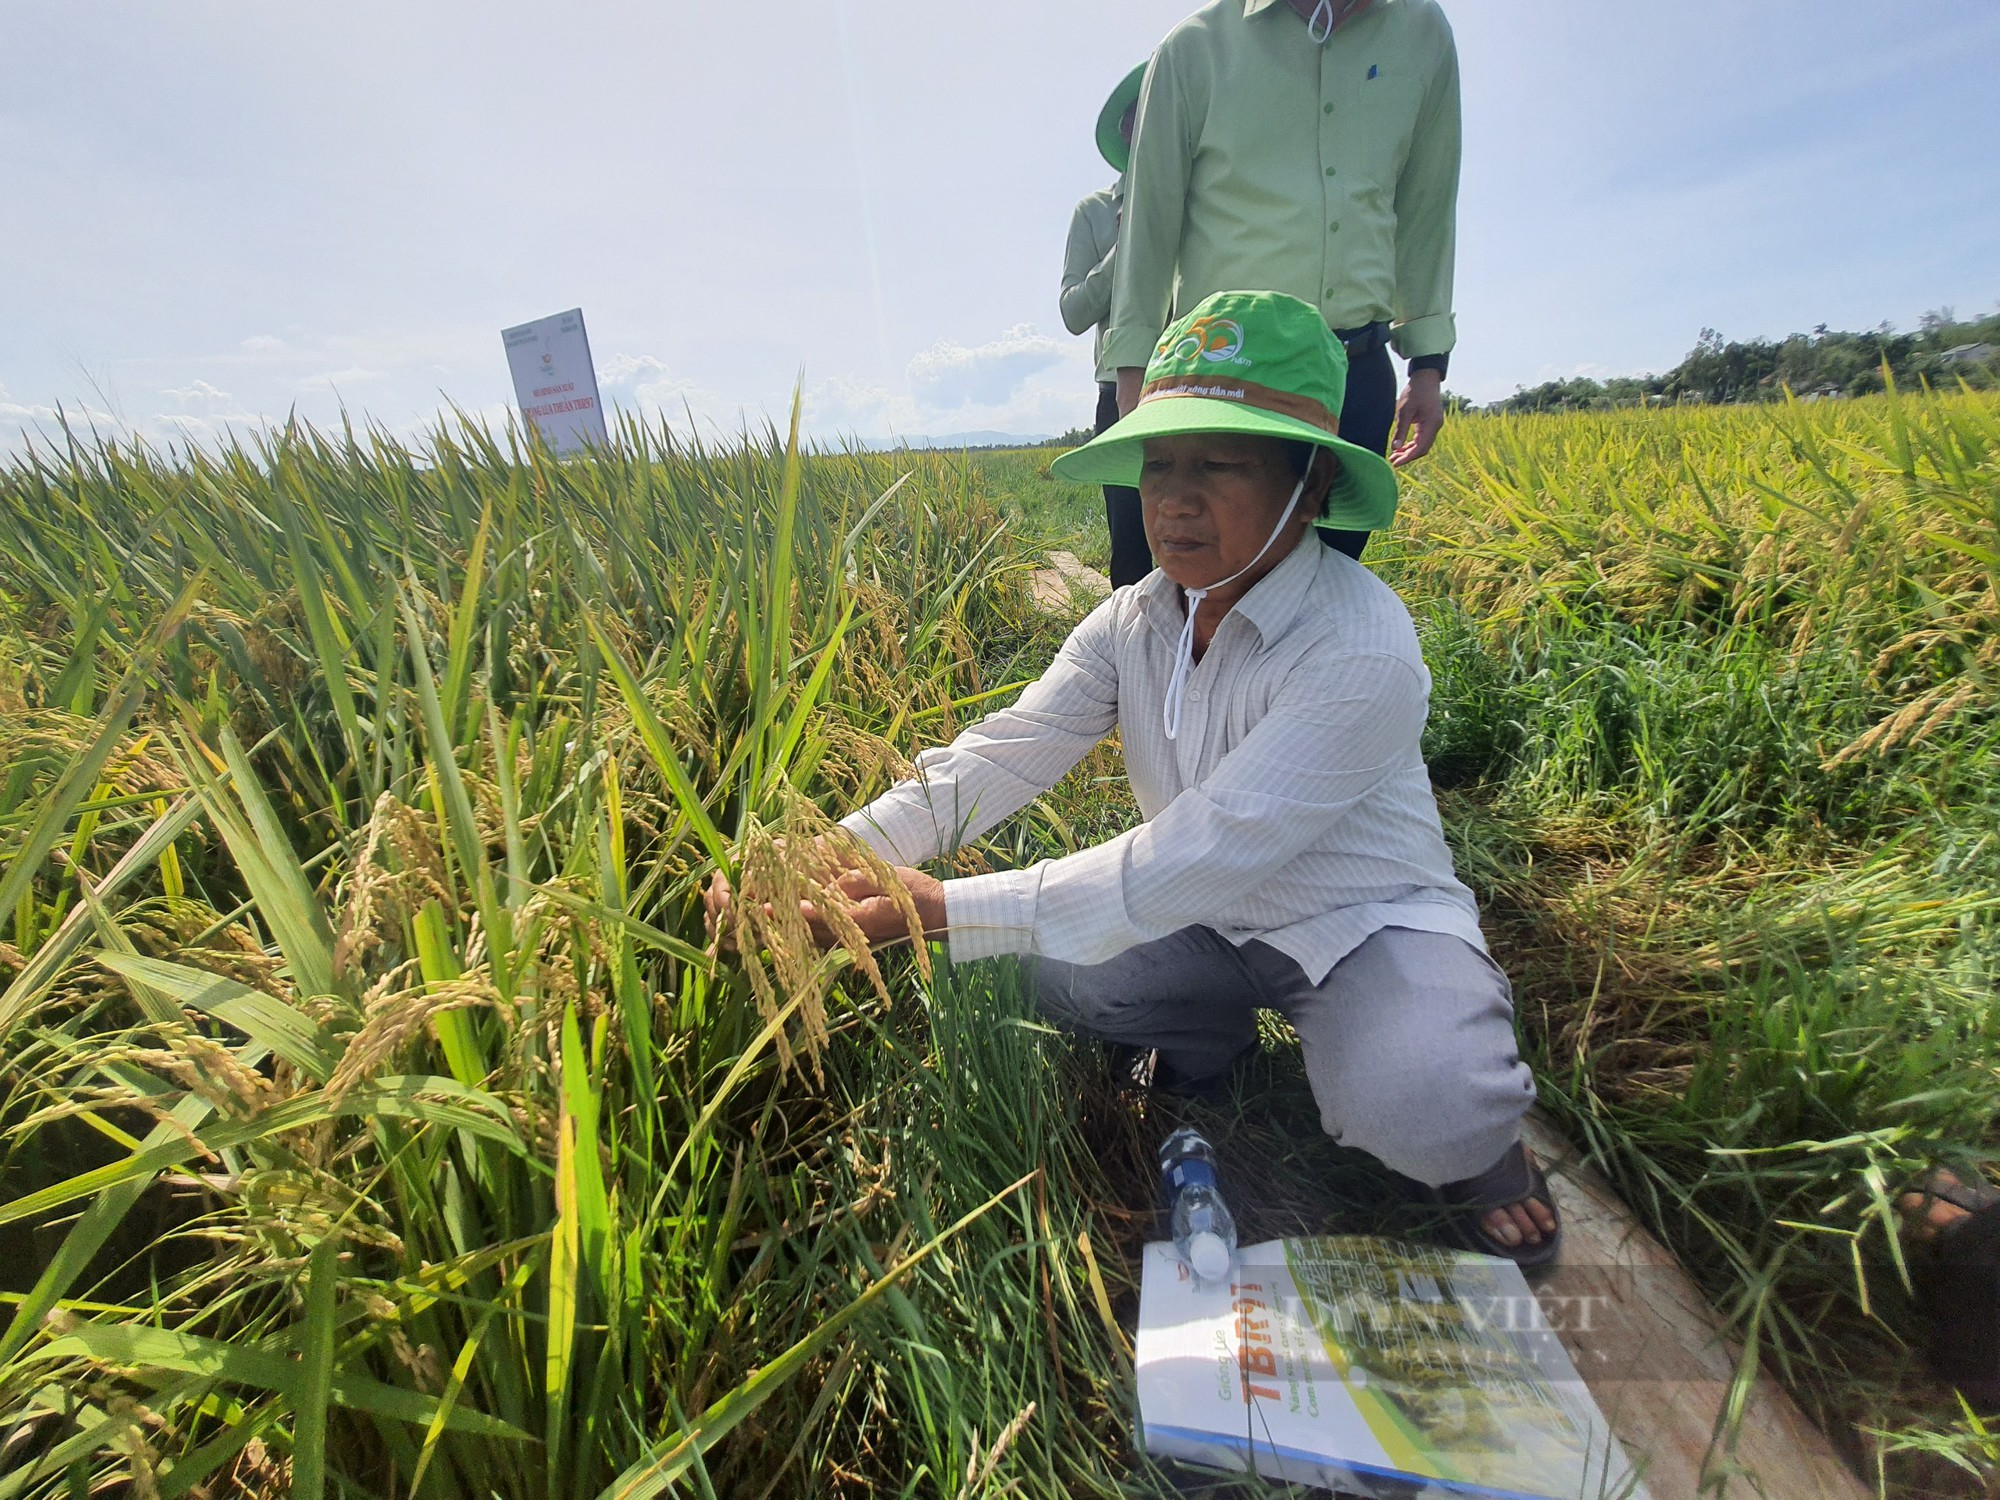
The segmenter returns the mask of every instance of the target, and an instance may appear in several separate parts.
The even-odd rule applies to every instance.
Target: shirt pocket
[[[1425,94],[1420,81],[1385,74],[1362,82],[1353,90],[1353,105],[1345,111],[1344,154],[1350,157],[1350,169],[1358,173],[1357,187],[1377,189],[1392,197],[1396,182],[1409,153]]]

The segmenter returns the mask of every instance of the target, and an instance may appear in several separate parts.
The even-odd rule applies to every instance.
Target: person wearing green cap
[[[1109,313],[1123,185],[1143,68],[1143,63],[1129,72],[1103,105],[1097,122],[1096,139],[1101,155],[1121,175],[1111,188],[1089,193],[1075,207],[1066,247],[1059,302],[1064,325],[1076,336],[1095,329],[1096,378],[1099,384],[1094,431],[1101,433],[1118,418],[1116,371],[1103,360],[1104,325]],[[1153,568],[1145,538],[1138,493],[1129,486],[1106,486],[1103,490],[1110,543],[1109,576],[1114,587],[1136,582]]]
[[[1458,63],[1450,27],[1435,0],[1212,0],[1171,31],[1154,54],[1140,94],[1104,358],[1119,370],[1121,409],[1128,411],[1159,329],[1214,290],[1253,286],[1291,293],[1314,305],[1347,346],[1351,363],[1345,425],[1348,438],[1406,464],[1428,452],[1444,420],[1442,383],[1455,338],[1452,292],[1461,136]],[[1409,380],[1399,399],[1389,347],[1409,361]],[[1330,540],[1358,557],[1366,537],[1349,531]]]
[[[1487,954],[1473,896],[1454,873],[1420,748],[1430,686],[1410,613],[1385,582],[1314,537],[1314,527],[1377,528],[1393,518],[1398,481],[1384,457],[1340,437],[1347,358],[1315,307],[1283,294],[1227,291],[1207,298],[1158,340],[1134,412],[1054,465],[1065,479],[1137,484],[1158,570],[1097,606],[1015,703],[916,758],[914,775],[850,815],[817,847],[847,908],[837,921],[806,903],[800,913],[828,947],[856,928],[878,943],[909,937],[908,911],[961,962],[1010,953],[1030,959],[1038,1005],[1060,1024],[1119,1043],[1158,1050],[1160,1070],[1183,1085],[1218,1079],[1255,1041],[1257,1008],[1280,1010],[1296,1029],[1324,1130],[1424,1187],[1463,1244],[1535,1266],[1556,1257],[1561,1231],[1546,1181],[1518,1138],[1535,1087],[1515,1039],[1508,981]],[[917,868],[982,835],[1047,790],[1115,729],[1143,822],[1107,842],[1023,869],[940,880]],[[707,895],[717,932],[730,931],[730,888],[718,875]]]

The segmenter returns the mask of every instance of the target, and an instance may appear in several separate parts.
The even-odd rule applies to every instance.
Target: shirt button
[[[1325,294],[1326,298],[1330,301],[1336,296],[1336,292],[1334,288],[1327,288]]]
[[[1336,175],[1336,168],[1329,166],[1324,169],[1324,175],[1328,177],[1332,177]]]
[[[1333,221],[1329,227],[1329,233],[1337,233],[1340,227],[1339,221]]]
[[[1323,105],[1323,113],[1330,114],[1334,112],[1334,105],[1330,102]]]
[[[1190,690],[1189,696],[1189,700],[1193,702],[1200,702],[1202,695],[1199,689]]]

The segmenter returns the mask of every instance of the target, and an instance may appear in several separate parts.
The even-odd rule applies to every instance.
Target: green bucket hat
[[[1096,143],[1105,160],[1122,175],[1129,163],[1129,148],[1119,129],[1121,119],[1126,109],[1135,104],[1138,99],[1147,64],[1142,63],[1131,70],[1110,95],[1099,114],[1095,131]]]
[[[1137,486],[1145,439],[1184,433],[1229,432],[1306,442],[1335,451],[1341,466],[1319,525],[1343,530],[1381,530],[1394,520],[1397,478],[1383,456],[1337,437],[1347,373],[1346,352],[1311,305],[1282,293],[1238,291],[1214,293],[1164,332],[1147,367],[1138,407],[1090,442],[1059,457],[1051,467],[1057,477],[1087,484]]]

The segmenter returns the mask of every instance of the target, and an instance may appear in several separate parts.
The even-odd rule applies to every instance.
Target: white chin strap
[[[1332,0],[1318,0],[1309,21],[1309,37],[1314,43],[1323,45],[1330,36],[1335,24],[1335,11]]]
[[[1276,541],[1289,522],[1304,489],[1305,478],[1301,477],[1273,531],[1251,561],[1229,577],[1202,588],[1185,588],[1186,619],[1177,644],[1175,661],[1165,695],[1163,709],[1164,731],[1169,740],[1177,740],[1188,679],[1193,666],[1193,646],[1197,608],[1209,593],[1234,581],[1255,566]]]

